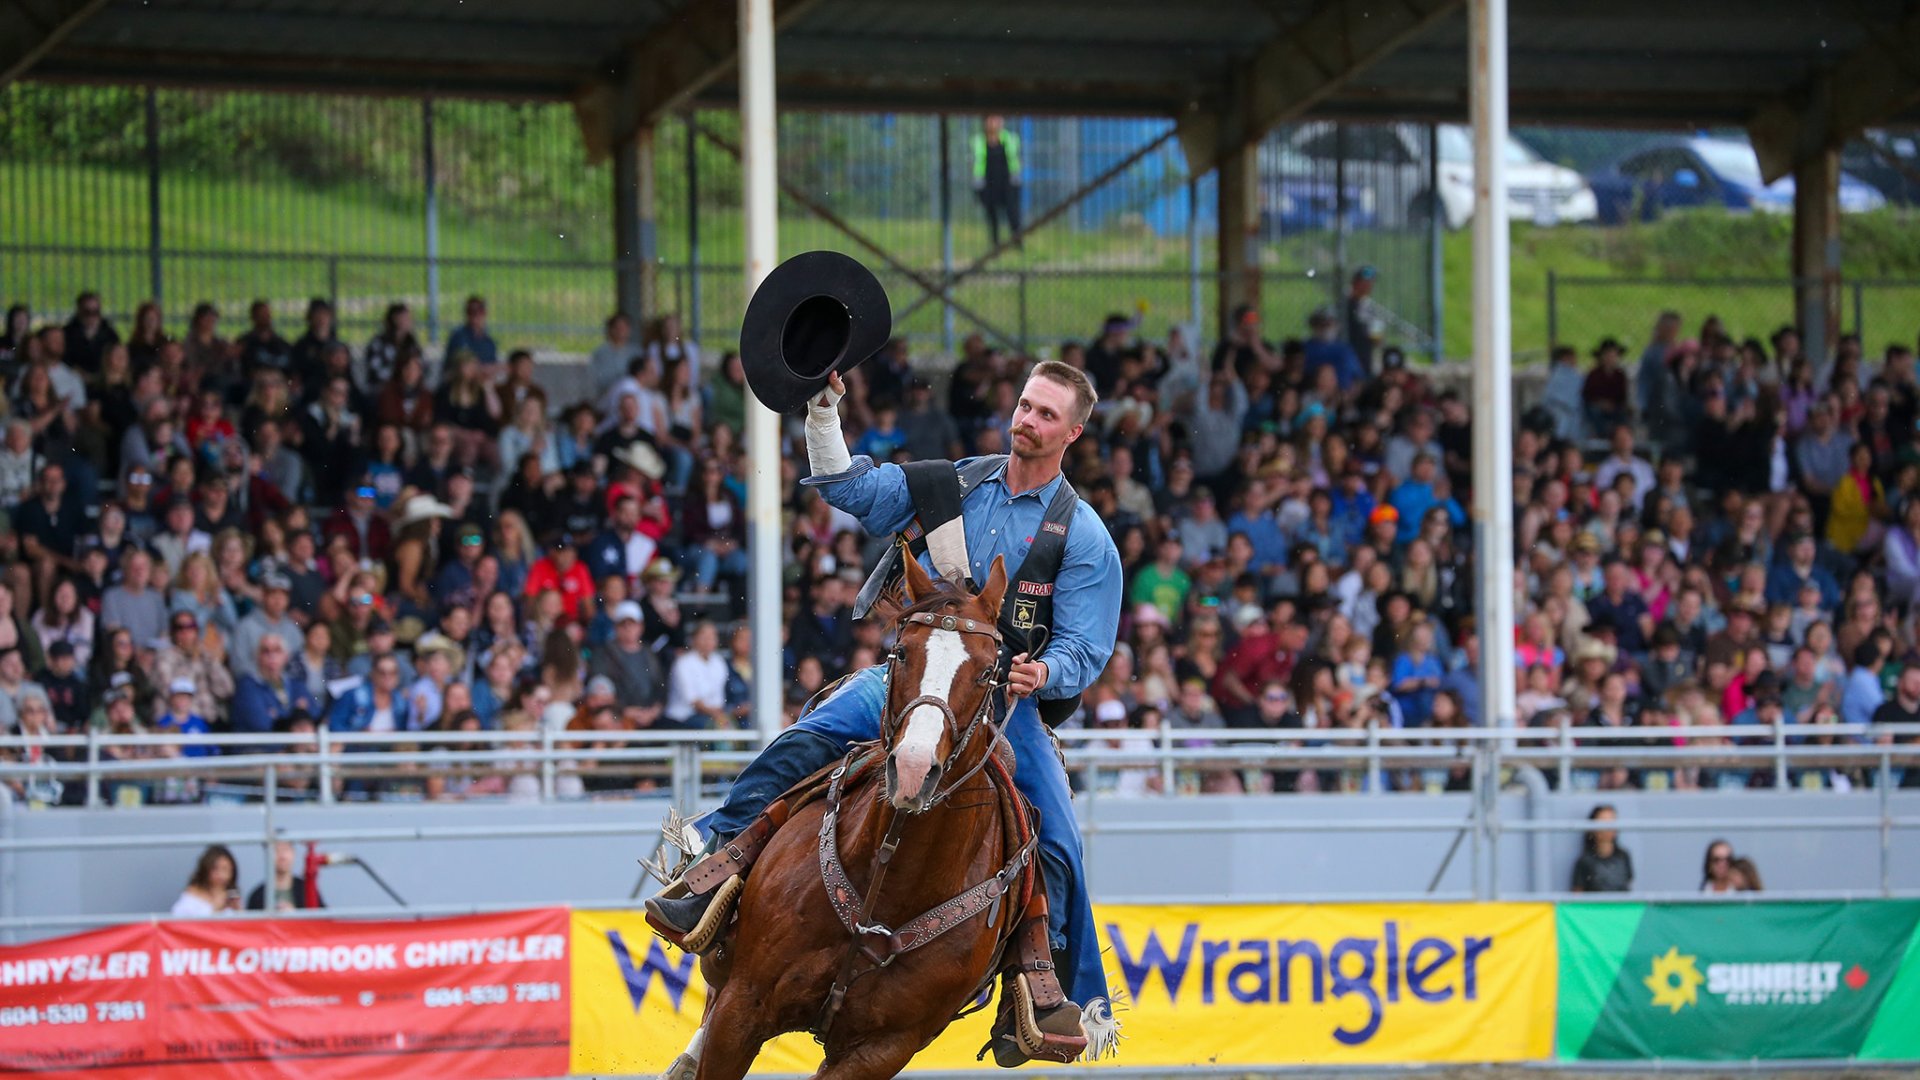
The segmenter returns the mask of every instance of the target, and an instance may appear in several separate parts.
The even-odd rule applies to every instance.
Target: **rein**
[[[1039,837],[1035,828],[1006,864],[990,877],[893,929],[873,919],[882,887],[909,815],[896,809],[871,864],[868,887],[864,894],[847,875],[838,844],[838,820],[845,779],[860,750],[853,750],[831,774],[819,839],[819,863],[829,901],[852,939],[816,1026],[815,1039],[823,1043],[852,983],[860,976],[888,967],[897,957],[929,943],[985,911],[989,927],[996,926],[1005,895],[1030,865]],[[994,692],[1008,685],[1000,676],[999,657],[976,685],[986,688],[979,706],[942,767],[950,771],[984,724],[991,736],[980,762],[932,793],[921,812],[937,807],[984,769],[994,766],[989,779],[1011,793],[1011,773],[996,759],[1001,745],[1010,745],[1000,725],[989,718]],[[923,612],[905,617],[904,623],[991,637],[998,649],[1003,640],[997,626],[974,619]],[[949,730],[959,722],[948,701],[924,694],[881,716],[883,741],[890,742],[896,720],[925,704],[941,710]],[[906,658],[898,642],[887,658],[889,689],[895,666]],[[862,957],[872,966],[857,972]],[[882,795],[887,783],[882,769]]]

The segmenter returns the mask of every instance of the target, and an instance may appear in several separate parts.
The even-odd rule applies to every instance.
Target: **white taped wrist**
[[[825,408],[809,402],[805,430],[810,469],[815,476],[829,476],[848,471],[852,466],[851,457],[843,436],[837,404]]]

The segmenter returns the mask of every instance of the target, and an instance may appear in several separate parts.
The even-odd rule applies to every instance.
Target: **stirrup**
[[[1014,1068],[1033,1060],[1069,1063],[1079,1059],[1087,1050],[1089,1043],[1083,1025],[1081,1008],[1067,999],[1044,1012],[1037,1009],[1028,973],[1020,971],[1008,982],[1002,1011],[992,1030],[992,1039],[986,1049],[991,1049],[997,1065],[1006,1068]]]
[[[734,907],[744,887],[744,879],[736,876],[727,879],[716,888],[701,914],[692,927],[683,931],[663,918],[660,901],[677,902],[695,898],[684,894],[686,888],[681,884],[682,896],[668,896],[669,892],[676,891],[672,887],[647,902],[647,922],[659,936],[690,954],[702,954],[711,949],[731,919]]]

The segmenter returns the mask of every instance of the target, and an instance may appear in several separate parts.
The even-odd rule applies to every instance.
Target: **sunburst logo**
[[[1678,954],[1677,947],[1670,947],[1666,954],[1654,957],[1650,973],[1643,981],[1652,993],[1651,1005],[1655,1007],[1665,1006],[1675,1015],[1684,1007],[1697,1005],[1698,991],[1705,979],[1698,969],[1695,956]]]

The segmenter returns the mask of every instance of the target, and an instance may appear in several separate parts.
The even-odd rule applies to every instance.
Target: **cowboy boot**
[[[647,923],[666,941],[690,953],[703,954],[712,948],[731,919],[734,906],[744,888],[744,875],[787,813],[784,803],[777,801],[740,835],[723,842],[717,835],[708,842],[702,856],[683,874],[645,902]]]
[[[661,893],[645,901],[647,923],[665,940],[689,953],[701,954],[711,949],[731,916],[733,907],[744,888],[744,879],[737,874],[725,879],[719,886],[704,893],[688,892],[684,877],[677,880]],[[669,896],[677,888],[683,895]]]
[[[1003,977],[1001,1011],[992,1030],[991,1046],[997,1065],[1011,1069],[1034,1059],[1064,1063],[1076,1060],[1089,1048],[1081,1007],[1065,997],[1056,974],[1055,962],[1049,945],[1044,894],[1040,894],[1028,910],[1028,917],[1016,932],[1013,957]]]

